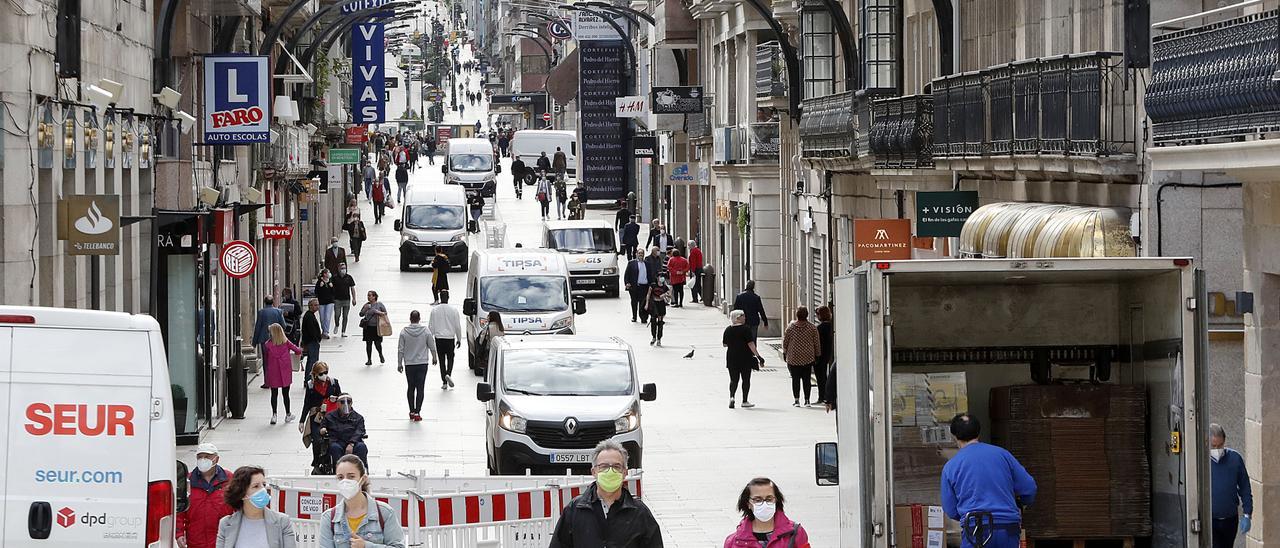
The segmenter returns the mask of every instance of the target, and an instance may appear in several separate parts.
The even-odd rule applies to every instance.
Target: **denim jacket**
[[[376,502],[376,507],[371,505],[357,528],[358,536],[365,540],[367,548],[405,548],[404,533],[398,521],[398,514],[388,504],[368,498],[371,503]],[[339,501],[335,507],[325,511],[320,521],[319,548],[350,548],[351,531],[346,518],[345,501]]]

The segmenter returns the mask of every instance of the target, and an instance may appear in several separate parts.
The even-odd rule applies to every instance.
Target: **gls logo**
[[[139,517],[127,518],[119,518],[103,513],[98,515],[86,514],[80,516],[78,520],[75,511],[67,506],[58,511],[56,519],[58,524],[64,528],[70,528],[78,522],[87,527],[93,527],[104,526],[110,528],[124,527],[129,528],[142,527],[143,519]]]

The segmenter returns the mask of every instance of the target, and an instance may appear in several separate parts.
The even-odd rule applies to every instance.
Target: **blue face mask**
[[[265,487],[250,496],[248,500],[254,506],[259,509],[266,508],[270,503],[271,498],[269,492]]]

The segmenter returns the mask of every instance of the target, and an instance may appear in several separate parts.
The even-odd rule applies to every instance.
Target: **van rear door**
[[[11,400],[10,377],[10,368],[11,328],[5,327],[0,329],[0,397],[0,401],[7,401]],[[1,474],[0,479],[0,533],[6,531],[6,508],[8,496],[7,482],[8,474]],[[9,440],[9,411],[7,406],[0,404],[0,440]],[[0,444],[0,471],[6,470],[7,454],[4,446]],[[0,539],[5,538],[1,534]]]
[[[6,495],[3,546],[12,547],[142,545],[145,539],[149,474],[153,358],[147,331],[16,327],[11,329],[10,393],[7,413],[12,421],[5,461]],[[47,540],[36,539],[40,523],[28,524],[30,514],[47,523],[45,508],[52,512]]]

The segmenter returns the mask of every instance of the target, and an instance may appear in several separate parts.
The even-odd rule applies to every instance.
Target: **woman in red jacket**
[[[673,291],[672,297],[673,307],[682,307],[683,303],[683,288],[686,283],[690,265],[688,260],[684,258],[683,254],[679,249],[675,249],[667,263],[667,267]]]
[[[759,477],[751,480],[741,493],[737,506],[744,516],[736,531],[725,539],[724,548],[810,548],[807,532],[797,523],[790,520],[783,511],[784,497],[775,484],[768,478]]]
[[[212,443],[203,443],[197,449],[197,467],[191,473],[189,479],[188,509],[177,515],[175,536],[178,540],[178,546],[188,548],[215,548],[219,521],[235,511],[224,501],[223,488],[229,481],[231,475],[219,465],[218,449]]]
[[[692,298],[692,302],[696,304],[699,303],[701,292],[701,281],[703,273],[703,254],[695,240],[690,240],[688,256],[690,276],[693,280],[691,288]]]

